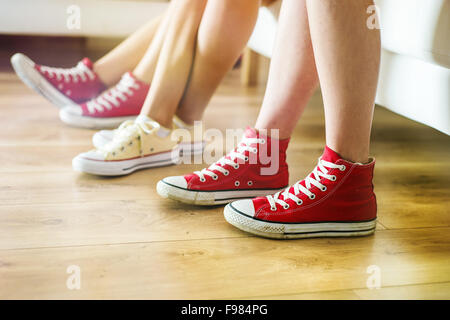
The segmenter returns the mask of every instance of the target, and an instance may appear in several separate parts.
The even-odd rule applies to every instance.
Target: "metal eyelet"
[[[252,187],[253,183],[252,181],[248,181],[247,183],[250,187],[251,185]]]
[[[336,181],[337,177],[334,175],[332,175],[330,179],[332,181]]]
[[[345,171],[346,170],[346,166],[345,165],[341,165],[343,166],[339,167],[340,172],[341,171]]]
[[[327,189],[327,187],[325,186],[322,188],[320,188],[322,192],[325,192]]]
[[[301,200],[297,201],[296,202],[297,205],[302,205],[303,203],[303,201]]]
[[[235,183],[235,186],[239,186],[240,184],[240,182],[239,181],[235,181],[234,185]]]
[[[260,144],[265,144],[266,142],[266,140],[265,139],[261,139],[260,142]]]
[[[286,210],[287,208],[288,210],[290,206],[289,205],[289,204],[286,205],[282,207]]]
[[[230,172],[228,170],[222,173],[226,176],[228,176]]]
[[[212,177],[214,180],[218,180],[219,176],[218,178],[218,175],[216,175]]]
[[[252,151],[253,153],[257,154],[258,153],[258,149],[257,148],[253,148]]]
[[[310,199],[312,200],[316,198],[315,194],[311,194],[313,195],[309,196],[309,200]]]
[[[275,211],[278,209],[275,207],[271,207],[270,209],[271,211]]]
[[[248,161],[249,159],[249,157],[247,156],[245,156],[244,161]]]
[[[235,170],[236,169],[239,169],[239,164],[237,164],[233,166]]]
[[[205,182],[207,180],[204,178],[200,178],[201,183],[202,182]]]

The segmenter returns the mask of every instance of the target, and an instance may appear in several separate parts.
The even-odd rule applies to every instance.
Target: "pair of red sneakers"
[[[93,63],[86,57],[73,68],[56,68],[37,64],[21,53],[16,53],[11,59],[12,66],[23,82],[56,105],[61,108],[60,117],[63,122],[72,126],[97,129],[116,127],[126,120],[134,119],[139,113],[149,90],[149,85],[139,80],[130,72],[125,73],[117,84],[110,88],[106,87],[94,70]]]
[[[228,203],[224,212],[226,220],[236,227],[254,234],[274,238],[297,238],[323,236],[354,236],[367,235],[374,232],[376,223],[376,201],[372,183],[374,163],[373,159],[367,164],[352,163],[341,158],[336,152],[326,147],[316,167],[308,177],[287,188],[289,177],[286,159],[287,140],[275,140],[260,134],[252,129],[248,129],[243,140],[235,150],[210,167],[186,176],[168,177],[158,182],[157,191],[161,196],[192,204],[209,205]],[[75,126],[91,128],[101,128],[116,127],[122,122],[138,115],[149,89],[149,85],[138,80],[130,73],[126,73],[115,87],[107,89],[95,72],[91,61],[86,58],[79,62],[76,67],[68,69],[56,68],[38,65],[22,54],[16,54],[11,59],[13,67],[22,80],[28,85],[57,105],[61,107],[60,116],[64,122]],[[264,158],[262,150],[271,151],[274,143],[279,144],[273,149],[279,151]],[[271,167],[276,167],[276,173],[266,173]]]
[[[308,177],[288,187],[289,174],[286,159],[287,140],[276,140],[261,134],[255,130],[248,128],[243,139],[236,149],[209,167],[185,176],[175,176],[162,179],[157,185],[157,192],[163,197],[191,204],[204,205],[212,205],[228,203],[224,210],[225,220],[240,229],[257,235],[272,238],[298,238],[328,236],[359,236],[372,234],[375,230],[376,222],[376,202],[372,181],[375,161],[371,158],[368,164],[353,163],[345,160],[327,146],[316,167]],[[265,174],[271,168],[275,168],[275,173]],[[272,148],[275,142],[279,147]]]

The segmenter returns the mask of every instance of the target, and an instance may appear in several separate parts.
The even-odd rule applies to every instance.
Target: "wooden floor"
[[[207,208],[181,205],[161,198],[155,192],[156,181],[168,175],[180,175],[202,167],[198,165],[182,165],[141,171],[122,178],[101,178],[74,172],[71,167],[71,159],[80,152],[90,150],[93,131],[70,128],[59,122],[56,108],[22,84],[8,66],[6,58],[13,48],[0,50],[0,113],[0,299],[76,298],[197,299],[259,298],[282,299],[450,299],[450,137],[394,114],[380,107],[376,107],[371,153],[376,157],[375,188],[379,207],[377,232],[372,236],[363,238],[319,239],[280,241],[257,238],[235,229],[224,221],[222,206]],[[243,127],[254,123],[262,98],[264,87],[246,89],[240,86],[238,70],[229,74],[213,99],[205,117],[205,126],[222,129]],[[324,146],[324,124],[320,93],[316,93],[294,133],[288,155],[292,183],[312,170]],[[66,271],[71,264],[81,267],[81,290],[68,290],[65,284],[69,276]],[[380,269],[381,289],[369,289],[366,284],[370,275],[366,270],[373,265]]]

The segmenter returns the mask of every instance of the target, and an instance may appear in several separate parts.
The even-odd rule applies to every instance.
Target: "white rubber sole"
[[[239,229],[258,236],[275,239],[296,239],[322,237],[341,237],[366,236],[374,233],[376,226],[376,219],[368,221],[356,222],[331,222],[309,223],[280,223],[263,221],[249,216],[235,209],[230,202],[224,209],[224,216],[226,221]]]
[[[16,73],[23,82],[29,87],[41,95],[60,108],[70,105],[74,105],[76,103],[70,99],[60,92],[37,71],[34,67],[35,63],[23,54],[17,53],[12,56],[11,61],[12,66]]]
[[[149,168],[166,166],[176,164],[178,164],[180,160],[179,153],[179,147],[177,146],[171,151],[146,156],[133,159],[116,161],[105,161],[89,159],[77,156],[72,161],[73,170],[96,175],[107,176],[117,176],[126,175],[138,170]]]
[[[253,198],[273,194],[285,188],[277,189],[242,190],[212,191],[193,191],[169,184],[163,180],[160,180],[157,184],[157,192],[161,197],[170,199],[189,204],[209,206],[212,205],[216,205],[225,204],[236,200]]]
[[[115,128],[119,126],[123,122],[129,120],[134,120],[137,116],[116,117],[102,118],[94,117],[90,117],[79,115],[74,114],[68,110],[71,108],[64,108],[60,110],[59,115],[61,121],[70,126],[81,128],[92,129],[106,129]]]
[[[200,154],[202,154],[204,150],[206,145],[206,141],[201,141],[199,142],[192,142],[194,143],[188,142],[183,142],[179,143],[180,151],[180,155],[183,156],[192,156]]]

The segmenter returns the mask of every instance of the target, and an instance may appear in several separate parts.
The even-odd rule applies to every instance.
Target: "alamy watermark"
[[[376,289],[380,289],[381,287],[381,270],[379,266],[375,265],[371,265],[367,267],[366,272],[369,276],[367,279],[366,283],[366,287],[371,290]]]
[[[77,265],[69,265],[66,270],[66,273],[69,274],[69,275],[66,281],[66,285],[69,290],[80,290],[81,288],[81,268]]]
[[[199,121],[194,124],[194,131],[180,128],[172,130],[171,139],[179,142],[179,146],[183,148],[200,148],[203,143],[207,144],[202,152],[185,152],[181,153],[181,162],[185,164],[211,164],[222,161],[224,157],[231,159],[238,165],[246,163],[249,164],[262,164],[260,171],[261,175],[273,175],[277,173],[280,165],[279,134],[279,129],[263,130],[259,130],[257,136],[249,138],[245,137],[243,129],[226,129],[224,134],[221,130],[213,128],[203,130],[203,123]],[[241,140],[238,139],[244,135]]]
[[[381,29],[380,16],[380,10],[378,6],[376,5],[372,5],[367,8],[366,13],[370,15],[369,16],[366,21],[366,24],[367,28],[371,30],[376,29]]]
[[[80,30],[81,28],[81,9],[78,5],[74,5],[74,4],[67,7],[66,12],[68,16],[66,20],[66,25],[67,29],[72,30]]]

